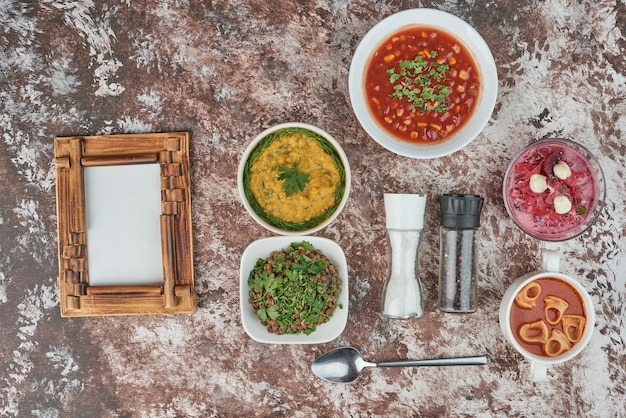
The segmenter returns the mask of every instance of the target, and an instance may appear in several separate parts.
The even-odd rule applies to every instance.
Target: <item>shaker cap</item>
[[[466,194],[443,194],[439,199],[441,210],[441,226],[457,228],[475,228],[480,226],[480,213],[483,205],[484,199],[478,195]]]
[[[388,229],[407,230],[423,230],[425,208],[427,199],[426,195],[408,194],[392,194],[384,193],[384,199],[386,218],[386,226]]]

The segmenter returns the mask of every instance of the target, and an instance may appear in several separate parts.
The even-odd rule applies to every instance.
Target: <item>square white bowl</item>
[[[240,302],[241,318],[244,329],[251,338],[259,342],[274,344],[316,344],[328,342],[338,337],[343,331],[347,323],[349,299],[349,291],[346,255],[338,244],[327,238],[311,236],[277,236],[257,240],[251,243],[245,250],[242,255],[240,271]],[[315,331],[308,335],[304,334],[286,334],[280,335],[270,332],[257,316],[253,307],[248,301],[250,288],[248,284],[248,278],[258,259],[269,257],[271,252],[286,249],[291,243],[307,241],[323,253],[336,267],[342,283],[338,303],[342,305],[342,308],[337,307],[329,321],[318,326]]]

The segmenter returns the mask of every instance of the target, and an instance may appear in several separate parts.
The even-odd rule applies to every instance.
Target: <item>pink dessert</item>
[[[520,228],[536,238],[553,241],[569,239],[583,232],[594,222],[603,205],[605,185],[601,169],[585,148],[571,141],[560,139],[546,139],[534,143],[522,150],[509,166],[505,178],[503,187],[505,203],[508,213]]]

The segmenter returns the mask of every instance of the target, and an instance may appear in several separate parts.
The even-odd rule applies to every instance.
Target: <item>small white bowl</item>
[[[259,239],[253,242],[248,246],[242,255],[240,273],[240,302],[241,318],[244,330],[254,340],[262,343],[279,344],[316,344],[328,342],[338,337],[343,331],[347,323],[349,299],[349,289],[347,264],[345,255],[341,247],[333,241],[325,238],[312,236],[280,236]],[[253,307],[248,301],[250,288],[248,284],[248,278],[258,259],[269,257],[271,252],[286,249],[291,243],[307,241],[324,254],[336,267],[342,282],[340,294],[338,300],[342,308],[337,307],[329,321],[318,326],[315,331],[308,335],[304,334],[288,334],[278,335],[274,333],[270,333],[257,316]]]
[[[265,130],[255,137],[244,152],[241,159],[238,169],[238,188],[240,197],[244,206],[255,221],[265,228],[275,233],[283,235],[306,235],[311,234],[320,230],[327,226],[335,220],[345,206],[347,202],[351,186],[351,175],[349,163],[345,153],[337,140],[328,133],[319,128],[309,124],[293,122],[276,125]],[[246,196],[243,185],[244,181],[244,173],[247,161],[250,155],[261,141],[270,134],[285,128],[300,128],[308,130],[322,137],[332,145],[336,152],[342,164],[345,174],[345,183],[343,197],[334,212],[327,218],[311,228],[303,230],[289,230],[281,228],[269,222],[258,214],[253,208]]]
[[[391,15],[378,23],[363,37],[354,54],[349,73],[349,91],[351,103],[358,120],[366,132],[383,147],[397,154],[413,158],[422,159],[442,157],[458,151],[475,139],[485,126],[491,116],[496,102],[498,83],[495,61],[487,44],[475,29],[454,15],[434,9],[419,8],[407,10]],[[430,145],[414,144],[396,139],[381,128],[370,114],[364,89],[364,73],[369,60],[374,51],[389,37],[403,28],[412,25],[421,25],[440,29],[455,36],[470,50],[481,75],[481,93],[474,113],[461,129],[442,142]]]

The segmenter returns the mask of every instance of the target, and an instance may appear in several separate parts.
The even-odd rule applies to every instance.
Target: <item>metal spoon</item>
[[[394,367],[417,366],[440,366],[463,365],[483,365],[487,363],[487,356],[481,356],[417,360],[388,361],[375,363],[365,361],[359,351],[352,347],[342,347],[330,351],[315,359],[312,365],[312,371],[319,377],[329,382],[342,383],[348,383],[357,379],[361,374],[364,368],[369,367]]]

